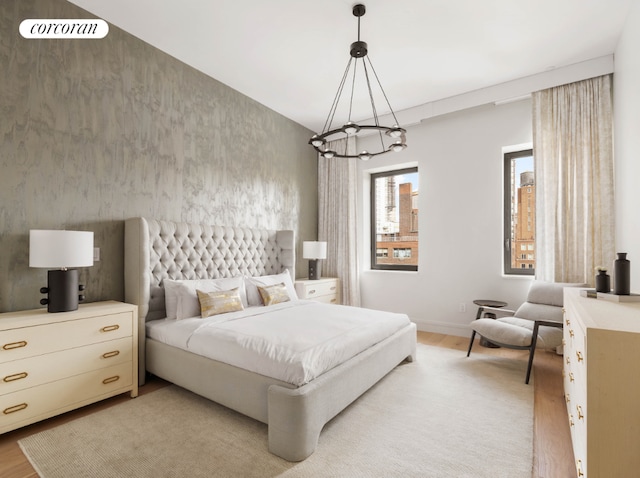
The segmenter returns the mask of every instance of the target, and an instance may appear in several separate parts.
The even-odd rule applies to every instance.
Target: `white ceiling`
[[[633,0],[363,0],[368,12],[361,18],[361,40],[368,42],[370,57],[392,106],[397,111],[613,53]],[[355,0],[135,0],[70,0],[75,4],[100,17],[291,119],[315,131],[322,128],[349,57],[349,45],[357,39],[357,19],[351,13]],[[368,103],[355,98],[354,103],[354,120],[372,117],[370,109],[357,109]],[[389,112],[385,105],[376,99],[379,114]]]

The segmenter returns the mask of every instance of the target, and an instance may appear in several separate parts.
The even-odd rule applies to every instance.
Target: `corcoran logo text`
[[[103,38],[108,34],[109,28],[108,24],[104,20],[98,19],[26,19],[21,22],[19,30],[21,35],[25,38],[32,39],[99,39]]]

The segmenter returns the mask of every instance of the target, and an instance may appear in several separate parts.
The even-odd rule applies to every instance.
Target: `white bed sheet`
[[[408,315],[347,306],[335,305],[303,300],[299,300],[266,307],[251,307],[241,311],[224,314],[203,319],[199,317],[180,320],[156,320],[147,322],[147,337],[194,353],[298,386],[306,383],[386,338],[410,323]]]

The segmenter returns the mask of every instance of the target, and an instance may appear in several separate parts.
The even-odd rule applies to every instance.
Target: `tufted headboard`
[[[295,244],[293,231],[287,230],[282,231],[192,224],[141,218],[132,218],[125,221],[125,274],[124,281],[126,302],[138,305],[140,317],[146,321],[164,318],[166,314],[162,281],[166,278],[175,280],[186,279],[212,279],[239,276],[257,276],[275,274],[287,269],[295,280]]]
[[[164,278],[177,280],[184,279],[210,279],[239,276],[257,276],[274,274],[289,270],[291,277],[295,279],[295,243],[293,230],[272,230],[190,224],[142,218],[133,218],[125,220],[124,269],[125,302],[138,305],[139,383],[143,385],[145,378],[145,322],[166,317],[163,283]]]

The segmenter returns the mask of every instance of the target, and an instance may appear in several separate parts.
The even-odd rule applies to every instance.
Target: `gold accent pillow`
[[[280,303],[290,301],[290,297],[284,282],[282,283],[276,284],[262,287],[260,286],[257,287],[259,292],[262,299],[263,304],[266,306]]]
[[[240,311],[244,309],[240,295],[239,288],[226,291],[222,291],[204,292],[200,290],[196,290],[201,310],[201,316],[204,318],[220,314],[237,311]]]

